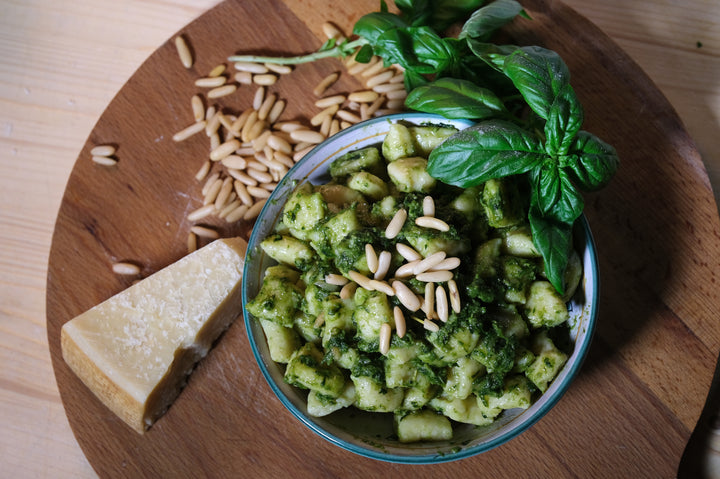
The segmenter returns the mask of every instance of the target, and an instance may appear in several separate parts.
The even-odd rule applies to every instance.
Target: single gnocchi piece
[[[400,417],[396,416],[396,430],[399,441],[405,443],[423,441],[436,441],[451,440],[453,432],[451,422],[443,415],[428,409],[422,409],[422,410],[410,413]]]
[[[416,192],[429,193],[435,188],[437,181],[427,171],[427,159],[420,157],[410,157],[396,160],[388,165],[387,170],[391,180],[400,192]]]

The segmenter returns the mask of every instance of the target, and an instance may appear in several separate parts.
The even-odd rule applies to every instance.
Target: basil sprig
[[[396,63],[405,68],[406,86],[410,92],[405,104],[410,109],[443,115],[448,118],[478,120],[477,124],[451,137],[433,151],[429,157],[428,171],[434,177],[446,183],[466,187],[480,184],[490,179],[513,175],[526,175],[530,186],[530,203],[528,217],[535,245],[543,257],[548,279],[558,291],[564,291],[564,276],[572,246],[572,226],[585,207],[582,192],[604,187],[617,170],[619,161],[614,148],[582,129],[583,109],[571,85],[569,68],[555,51],[536,46],[494,45],[488,41],[496,30],[524,11],[516,0],[498,0],[475,10],[463,25],[458,38],[442,37],[433,28],[439,7],[432,8],[429,1],[402,0],[398,5],[403,15],[397,16],[385,11],[364,16],[355,26],[354,33],[368,40],[367,51],[382,57],[387,64]],[[528,122],[510,112],[518,111],[518,106],[529,108],[534,114]],[[477,71],[484,68],[493,71],[498,75],[478,75]],[[470,2],[457,2],[456,12],[463,11],[461,7]],[[495,85],[488,85],[485,78],[492,78]]]
[[[234,62],[250,61],[294,64],[314,61],[321,58],[354,55],[357,62],[367,62],[375,55],[382,57],[385,65],[396,64],[403,68],[408,95],[405,104],[408,108],[456,119],[471,119],[478,123],[448,139],[430,154],[428,172],[443,182],[463,187],[481,184],[490,179],[524,174],[530,187],[529,221],[535,245],[542,255],[548,279],[558,291],[564,292],[564,276],[572,246],[572,226],[584,209],[582,191],[598,190],[609,182],[619,166],[618,153],[609,145],[582,128],[583,109],[570,83],[569,69],[556,52],[536,46],[521,47],[490,42],[496,31],[517,16],[529,17],[516,0],[496,0],[485,5],[485,0],[394,0],[400,14],[392,14],[382,0],[380,11],[364,15],[354,26],[355,40],[330,40],[314,53],[298,57],[282,58],[255,56],[233,56],[228,59]],[[438,34],[457,22],[464,22],[457,38]]]
[[[616,152],[611,146],[589,133],[580,129],[583,121],[583,109],[570,83],[568,68],[557,53],[540,47],[517,47],[502,54],[495,50],[487,61],[511,81],[530,109],[545,123],[542,133],[505,120],[487,119],[448,139],[430,154],[428,172],[441,181],[464,187],[480,184],[492,178],[521,174],[526,174],[530,184],[530,205],[528,217],[535,245],[544,258],[546,273],[550,281],[558,291],[564,291],[564,274],[572,246],[571,236],[573,224],[583,211],[584,203],[580,190],[591,191],[605,186],[618,168],[619,160]],[[450,109],[446,101],[440,103],[441,108],[435,109],[429,93],[409,96],[413,107],[428,112]]]

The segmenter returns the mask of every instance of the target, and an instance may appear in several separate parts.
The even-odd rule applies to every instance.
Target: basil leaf
[[[475,11],[466,22],[463,26],[458,38],[464,38],[468,37],[473,39],[488,40],[494,32],[515,18],[523,9],[521,5],[515,0],[496,0],[490,4]]]
[[[565,289],[565,282],[564,277],[572,247],[572,223],[567,223],[543,216],[531,200],[531,205],[528,216],[534,245],[543,257],[546,276],[555,289],[563,295]]]
[[[547,153],[551,155],[565,155],[571,146],[577,133],[580,129],[584,118],[582,107],[574,91],[570,85],[566,84],[560,90],[549,110],[549,115],[545,124],[546,148]]]
[[[609,182],[619,167],[619,158],[615,149],[589,132],[579,131],[570,150],[572,154],[565,162],[568,173],[574,182],[583,190],[592,191],[602,188]]]
[[[550,114],[551,107],[559,93],[569,84],[570,73],[565,63],[556,52],[535,46],[519,48],[504,59],[503,70],[512,81],[530,107],[534,111],[542,118],[547,120]]]
[[[495,70],[502,72],[506,58],[521,47],[519,47],[512,45],[498,45],[482,41],[468,37],[466,40],[468,46],[475,56],[481,59]]]
[[[489,90],[478,86],[470,81],[447,78],[442,78],[426,85],[412,90],[405,100],[406,106],[412,109],[429,113],[437,113],[447,118],[466,119],[485,119],[505,110],[502,101]]]
[[[472,12],[483,4],[484,0],[398,0],[394,3],[402,13],[402,18],[413,26],[428,26],[437,31],[442,31],[454,23],[466,19]]]
[[[396,28],[388,30],[377,38],[377,44],[373,45],[375,53],[383,58],[387,64],[395,63],[407,70],[413,70],[417,73],[424,74],[438,74],[450,67],[455,60],[455,53],[450,42],[446,42],[431,29],[427,27],[408,27],[404,28]]]
[[[409,25],[398,16],[387,12],[374,12],[365,15],[356,22],[353,28],[353,33],[364,38],[374,47],[377,45],[379,37],[388,30],[407,27]]]
[[[543,216],[550,217],[562,222],[571,223],[582,213],[584,206],[584,200],[573,184],[568,174],[551,158],[547,158],[540,167],[532,170],[530,174],[531,185],[538,209]]]
[[[430,175],[448,184],[464,187],[474,186],[493,178],[497,178],[526,172],[536,167],[545,156],[542,146],[537,137],[510,122],[499,120],[487,120],[459,132],[446,140],[432,151],[429,157],[427,169]]]

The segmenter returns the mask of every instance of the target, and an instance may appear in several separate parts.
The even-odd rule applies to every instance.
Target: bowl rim
[[[505,432],[501,432],[488,440],[475,445],[461,448],[457,452],[410,455],[400,455],[354,444],[337,437],[313,421],[290,400],[274,380],[257,345],[258,339],[253,331],[252,319],[246,308],[248,300],[248,289],[244,280],[242,287],[242,311],[245,328],[254,358],[270,388],[283,405],[292,415],[313,432],[327,441],[343,449],[367,458],[393,463],[410,464],[436,464],[463,459],[488,451],[513,439],[534,425],[552,409],[564,395],[584,363],[595,333],[599,304],[600,283],[596,245],[586,217],[582,213],[575,225],[584,237],[591,267],[589,280],[585,271],[583,276],[594,285],[593,300],[587,314],[585,339],[581,344],[576,344],[572,354],[575,358],[575,362],[564,366],[561,372],[568,368],[564,382],[557,387],[541,406],[517,426]],[[440,115],[410,112],[388,115],[360,122],[346,129],[318,144],[290,169],[270,196],[257,218],[258,221],[266,215],[273,202],[284,190],[280,185],[294,181],[292,173],[330,140],[335,141],[375,122],[392,122],[406,120],[462,124],[470,127],[474,122],[466,120],[450,120]],[[243,268],[243,278],[248,277],[252,254],[260,254],[249,247],[247,251]],[[259,228],[253,228],[248,243],[249,245],[258,244]],[[307,174],[300,182],[307,181]],[[546,391],[543,397],[550,392]]]

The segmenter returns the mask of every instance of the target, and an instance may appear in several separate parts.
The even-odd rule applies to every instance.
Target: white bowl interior
[[[272,231],[279,220],[286,200],[295,188],[307,181],[317,185],[329,181],[328,169],[333,160],[349,151],[381,143],[392,122],[402,121],[409,124],[438,123],[449,124],[461,129],[470,126],[471,122],[460,120],[450,120],[434,115],[410,113],[390,116],[364,122],[342,131],[317,147],[294,166],[278,186],[261,213],[251,235],[245,267],[243,286],[243,310],[246,328],[252,349],[264,376],[280,400],[296,417],[313,431],[332,443],[363,456],[387,461],[405,463],[436,463],[464,458],[493,448],[516,436],[540,419],[561,397],[578,371],[590,345],[597,312],[597,296],[598,290],[597,259],[593,240],[586,219],[581,217],[575,231],[575,246],[582,259],[584,277],[570,305],[570,335],[576,346],[564,367],[545,393],[530,408],[504,411],[498,419],[489,426],[454,425],[454,437],[450,441],[403,444],[394,436],[392,414],[366,413],[353,408],[347,408],[322,418],[308,416],[306,406],[306,393],[283,382],[284,367],[271,361],[262,327],[245,311],[245,304],[256,295],[261,285],[264,270],[275,262],[259,249],[259,243]]]

